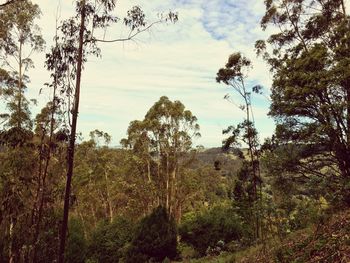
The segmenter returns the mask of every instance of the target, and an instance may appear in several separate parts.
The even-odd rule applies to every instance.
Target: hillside
[[[196,154],[196,158],[198,161],[194,165],[200,167],[198,166],[208,165],[214,167],[218,171],[220,171],[221,176],[227,176],[229,177],[235,175],[238,169],[241,167],[242,159],[238,158],[239,157],[231,152],[224,152],[221,147],[216,147],[212,148],[204,149]]]
[[[328,218],[323,220],[318,224],[306,229],[300,230],[290,234],[282,241],[278,239],[268,241],[265,249],[261,246],[251,247],[245,250],[234,253],[223,253],[217,257],[206,257],[192,262],[230,262],[251,263],[255,262],[266,263],[340,263],[346,263],[350,262],[350,210],[346,210]]]

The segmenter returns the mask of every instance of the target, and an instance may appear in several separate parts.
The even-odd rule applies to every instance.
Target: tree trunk
[[[170,177],[169,176],[169,160],[168,153],[166,153],[166,208],[168,213],[170,212],[170,208],[169,204],[170,206],[169,200],[170,202],[169,198],[170,196],[169,191],[170,187],[169,182]]]
[[[82,0],[81,20],[80,25],[79,40],[79,44],[77,65],[77,69],[75,91],[74,102],[72,112],[72,121],[71,132],[69,140],[67,163],[68,167],[67,174],[65,194],[64,203],[64,209],[63,220],[61,230],[58,263],[63,263],[64,261],[65,243],[68,224],[68,219],[70,199],[71,186],[71,182],[73,174],[74,158],[76,131],[77,122],[79,106],[80,87],[81,81],[81,77],[83,57],[84,34],[85,24],[85,0]]]
[[[14,222],[12,215],[10,217],[9,234],[9,263],[14,263],[14,259],[13,244],[13,232],[14,224],[13,220]]]
[[[150,160],[147,160],[147,171],[148,181],[150,184],[152,180],[151,179],[151,173]]]
[[[48,168],[51,158],[51,147],[53,137],[54,127],[54,116],[56,109],[55,102],[57,86],[55,82],[53,93],[52,108],[50,120],[50,131],[48,143],[48,152],[46,157],[43,176],[42,181],[42,187],[41,196],[38,214],[38,220],[37,218],[35,233],[33,243],[32,242],[33,248],[33,263],[37,262],[36,261],[37,249],[37,244],[40,232],[41,223],[43,215],[43,210],[46,191],[46,179],[48,172]]]
[[[107,199],[109,214],[110,222],[112,223],[114,215],[113,212],[112,200],[111,200],[109,188],[108,186],[109,184],[107,172],[105,170],[105,175],[106,189]]]
[[[18,88],[18,116],[17,127],[20,128],[21,128],[21,111],[22,89],[22,45],[23,45],[21,40],[20,39],[19,54],[19,71]]]

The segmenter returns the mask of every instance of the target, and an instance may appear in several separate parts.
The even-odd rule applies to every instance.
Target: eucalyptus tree
[[[121,142],[124,147],[131,149],[147,163],[147,177],[149,181],[154,183],[157,189],[155,206],[161,205],[165,207],[171,216],[173,216],[178,222],[181,216],[182,202],[179,202],[180,187],[185,175],[185,168],[193,161],[192,150],[192,139],[199,137],[200,135],[196,117],[179,101],[173,102],[164,96],[151,107],[145,116],[144,120],[140,121],[136,120],[131,122],[128,129],[128,138],[122,140]]]
[[[303,150],[295,167],[298,168],[299,173],[307,178],[314,177],[320,178],[329,185],[337,185],[337,192],[346,203],[350,204],[349,188],[350,172],[350,77],[349,73],[350,59],[350,43],[349,18],[344,0],[309,0],[291,1],[270,0],[265,2],[267,12],[260,22],[264,30],[269,26],[277,28],[277,33],[271,35],[266,41],[260,40],[256,42],[257,53],[263,56],[269,64],[273,73],[272,98],[270,113],[277,121],[276,136],[281,143],[293,143],[299,145]]]
[[[254,204],[261,204],[261,194],[262,181],[260,171],[260,153],[258,147],[259,146],[257,130],[256,131],[251,99],[252,92],[261,93],[262,87],[258,85],[248,89],[246,82],[248,76],[248,72],[251,67],[251,61],[238,52],[230,55],[225,67],[220,69],[217,73],[216,81],[230,86],[243,100],[243,104],[238,107],[245,112],[245,120],[236,126],[230,126],[222,132],[225,134],[230,134],[228,138],[223,141],[223,149],[227,150],[234,146],[240,146],[241,141],[248,146],[248,155],[251,160],[243,166],[240,173],[246,174],[242,177],[249,181],[246,191],[250,193],[250,206]],[[261,217],[258,211],[255,211],[256,227],[256,238],[261,237]],[[249,190],[251,182],[254,191]],[[235,190],[242,186],[237,183]],[[225,98],[228,99],[230,95],[226,95]],[[261,209],[261,207],[256,206],[257,209]]]
[[[158,20],[148,24],[145,15],[140,7],[136,6],[127,12],[126,16],[123,20],[124,25],[129,29],[129,34],[125,37],[113,39],[102,39],[95,36],[98,30],[104,30],[119,21],[120,19],[112,14],[116,6],[116,0],[80,0],[76,2],[76,16],[62,22],[60,26],[61,35],[56,37],[57,44],[47,56],[47,66],[49,70],[55,70],[58,86],[62,94],[66,94],[67,98],[66,103],[70,129],[69,142],[67,156],[67,178],[64,202],[64,212],[62,224],[59,257],[58,263],[64,262],[64,254],[69,208],[69,204],[74,163],[74,156],[77,124],[79,107],[81,83],[82,72],[84,64],[87,60],[88,55],[101,56],[101,51],[97,44],[100,42],[118,42],[131,40],[154,25],[160,23],[169,21],[174,22],[177,20],[177,14],[171,12],[166,15],[160,15]]]
[[[31,129],[32,126],[29,114],[29,101],[25,98],[24,93],[29,79],[26,73],[30,68],[35,67],[31,58],[32,53],[43,51],[44,41],[40,33],[39,27],[35,24],[35,20],[40,17],[40,10],[38,6],[30,1],[19,1],[15,4],[7,5],[0,11],[0,51],[2,74],[1,74],[6,82],[2,82],[2,92],[8,100],[7,107],[10,113],[7,123],[8,127],[20,129]]]
[[[45,43],[35,22],[40,15],[40,10],[38,6],[30,1],[22,0],[24,1],[9,1],[2,5],[0,11],[0,55],[1,59],[0,72],[0,94],[4,100],[8,113],[1,114],[3,127],[0,136],[0,142],[3,148],[3,152],[1,156],[2,169],[1,174],[1,184],[5,186],[2,190],[1,206],[5,221],[8,228],[4,232],[4,236],[8,236],[8,262],[18,261],[19,254],[23,252],[23,246],[26,241],[26,235],[29,229],[27,219],[30,212],[32,190],[30,186],[36,169],[35,150],[31,141],[33,137],[32,128],[32,121],[30,118],[29,101],[25,96],[25,90],[29,81],[27,71],[34,66],[31,56],[34,52],[41,52]],[[20,231],[23,236],[22,240],[18,238]]]

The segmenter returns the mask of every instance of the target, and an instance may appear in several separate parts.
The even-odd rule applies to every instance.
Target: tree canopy
[[[275,26],[279,28],[279,32],[270,36],[266,42],[261,40],[256,42],[257,53],[262,55],[269,64],[273,73],[272,98],[270,113],[277,120],[276,135],[281,142],[287,143],[292,142],[301,145],[308,145],[303,157],[308,159],[309,173],[318,172],[317,165],[323,164],[327,169],[327,178],[336,183],[348,185],[350,170],[350,111],[349,44],[349,18],[346,12],[345,4],[343,0],[331,1],[271,1],[265,1],[266,7],[266,13],[261,22],[262,27]],[[347,196],[348,188],[343,191],[345,201],[350,201]],[[338,169],[334,169],[335,164]]]

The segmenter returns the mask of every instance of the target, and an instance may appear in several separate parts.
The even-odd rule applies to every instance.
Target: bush
[[[174,220],[168,216],[166,209],[162,207],[157,207],[150,215],[143,218],[138,226],[130,247],[127,253],[126,262],[134,263],[135,262],[145,262],[149,261],[158,262],[162,262],[165,258],[174,259],[177,255],[177,235],[176,226]]]
[[[93,233],[89,248],[89,258],[93,261],[103,263],[110,263],[117,262],[125,256],[125,248],[132,239],[135,227],[134,223],[132,221],[122,217],[118,217],[111,223],[105,221],[100,223],[97,228],[95,232]]]
[[[234,240],[239,240],[244,234],[244,229],[242,225],[242,221],[238,215],[234,211],[231,207],[216,206],[216,207],[198,214],[193,214],[186,218],[184,220],[179,229],[181,240],[189,244],[201,255],[205,255],[207,250],[209,247],[213,248],[217,247],[218,241],[228,243]]]
[[[65,262],[70,263],[84,263],[86,259],[87,245],[82,225],[80,221],[74,218],[72,218],[69,223],[69,229],[68,233],[67,246],[65,258]]]

